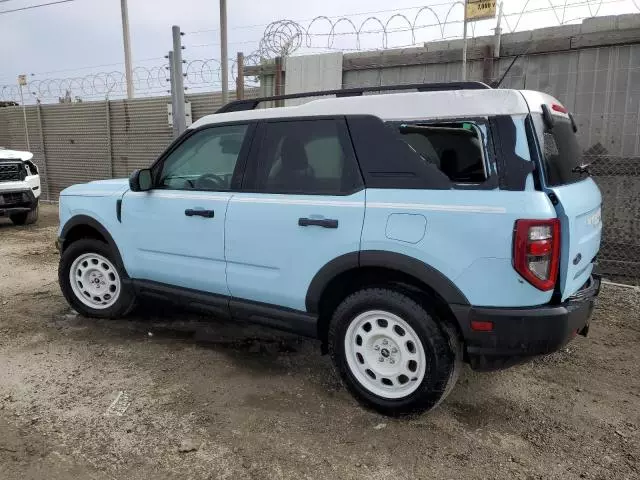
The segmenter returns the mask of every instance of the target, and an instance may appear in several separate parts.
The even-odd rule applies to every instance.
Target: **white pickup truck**
[[[21,225],[35,223],[38,217],[38,204],[41,192],[40,179],[37,166],[32,161],[33,156],[32,152],[9,150],[0,147],[0,217],[8,216],[14,224]]]

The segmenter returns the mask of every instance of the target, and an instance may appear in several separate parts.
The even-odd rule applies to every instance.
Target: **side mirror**
[[[152,178],[150,169],[140,169],[134,171],[129,178],[130,189],[135,192],[146,191],[150,190],[152,187]]]

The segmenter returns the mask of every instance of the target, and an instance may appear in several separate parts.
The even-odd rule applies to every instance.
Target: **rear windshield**
[[[547,130],[541,114],[534,114],[533,118],[536,132],[542,153],[542,160],[545,173],[546,184],[551,187],[574,183],[584,178],[585,174],[579,167],[584,163],[583,156],[570,120],[556,116],[553,128]]]

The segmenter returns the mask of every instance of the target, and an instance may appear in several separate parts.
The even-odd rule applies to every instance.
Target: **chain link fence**
[[[587,155],[584,160],[590,164],[590,172],[601,190],[603,198],[602,219],[604,228],[603,239],[599,256],[599,268],[610,280],[635,285],[640,285],[640,157],[622,157],[607,155]]]

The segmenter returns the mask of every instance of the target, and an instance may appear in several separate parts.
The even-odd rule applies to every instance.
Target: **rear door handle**
[[[195,216],[200,216],[206,218],[214,218],[214,211],[212,210],[190,209],[186,209],[185,211],[185,215],[190,217]]]
[[[310,226],[319,226],[325,228],[330,228],[334,229],[338,228],[338,220],[334,219],[323,219],[303,218],[299,218],[298,225],[303,227]]]

